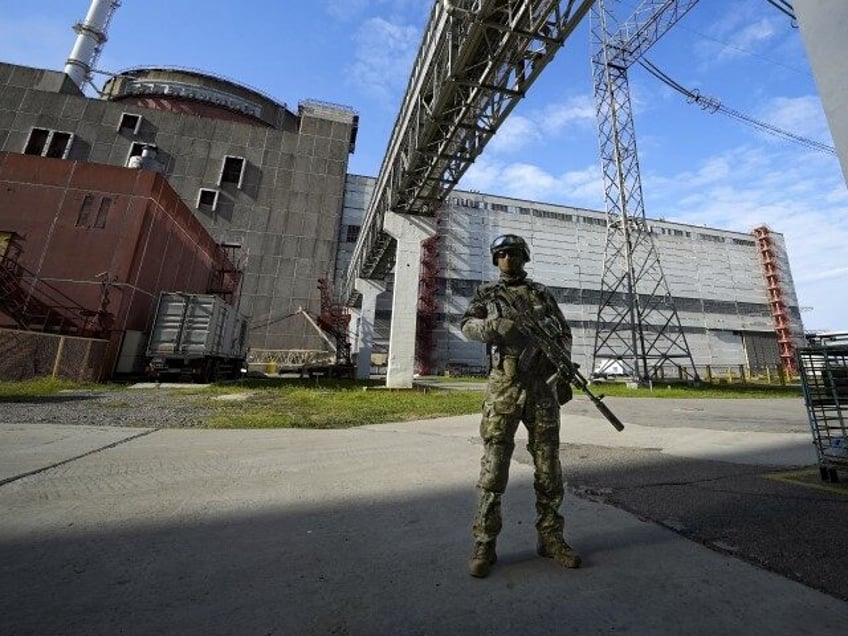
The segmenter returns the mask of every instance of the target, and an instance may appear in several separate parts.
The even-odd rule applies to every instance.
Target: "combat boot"
[[[540,556],[554,559],[555,562],[567,568],[579,568],[581,564],[581,557],[565,541],[560,535],[539,535],[537,543],[537,552]]]
[[[472,555],[469,564],[469,574],[475,577],[482,578],[487,577],[491,570],[491,566],[495,563],[497,559],[494,541],[488,542],[481,542],[479,541],[475,543]]]

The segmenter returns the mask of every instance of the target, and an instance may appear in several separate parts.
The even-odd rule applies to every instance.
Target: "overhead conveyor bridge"
[[[352,307],[358,297],[357,280],[382,281],[398,260],[398,242],[407,237],[411,245],[427,233],[428,222],[411,223],[415,228],[406,233],[404,223],[432,218],[463,175],[558,50],[588,12],[594,0],[438,0],[434,3],[406,91],[344,281],[342,300]],[[412,385],[412,364],[407,350],[410,346],[414,357],[414,305],[398,312],[398,305],[406,302],[397,295],[400,281],[396,280],[391,345],[387,385]],[[411,315],[413,323],[408,347],[398,345],[394,326],[398,317]],[[398,355],[408,360],[400,363],[399,380],[393,380],[392,360],[399,361]],[[417,279],[403,282],[417,289]]]

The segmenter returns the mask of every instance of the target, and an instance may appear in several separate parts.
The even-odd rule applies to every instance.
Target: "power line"
[[[752,126],[764,132],[805,146],[813,150],[835,155],[836,151],[833,147],[779,128],[768,123],[757,120],[739,111],[724,106],[719,99],[701,94],[699,90],[691,90],[687,89],[675,81],[645,58],[639,59],[639,64],[653,76],[676,91],[684,95],[689,103],[697,104],[704,110],[711,113],[720,112]]]
[[[779,10],[790,18],[793,22],[793,26],[796,26],[796,17],[794,13],[794,9],[788,1],[784,0],[766,0],[771,4]]]
[[[809,70],[802,69],[798,67],[787,64],[770,57],[755,52],[749,49],[737,46],[715,37],[693,29],[684,24],[678,24],[675,28],[683,31],[687,31],[703,39],[717,43],[726,49],[730,49],[746,55],[750,57],[762,59],[770,64],[782,67],[799,74],[807,77],[811,77]]]

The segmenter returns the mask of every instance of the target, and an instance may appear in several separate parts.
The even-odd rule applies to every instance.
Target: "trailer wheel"
[[[215,360],[209,359],[204,359],[196,368],[197,372],[193,374],[194,382],[200,384],[207,384],[213,381],[216,372],[215,367]]]
[[[208,384],[213,383],[217,380],[218,370],[218,360],[216,359],[207,360],[206,371],[204,374],[204,383]]]

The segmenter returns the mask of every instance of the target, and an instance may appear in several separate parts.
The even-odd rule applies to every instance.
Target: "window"
[[[49,130],[37,128],[33,128],[24,151],[25,154],[37,155],[41,156],[45,148],[50,134]]]
[[[31,131],[30,135],[24,150],[24,154],[43,156],[63,159],[67,157],[71,146],[74,135],[72,133],[64,132],[48,129],[34,127]]]
[[[244,157],[230,156],[226,155],[222,164],[221,172],[219,176],[218,185],[222,185],[226,183],[234,184],[241,189],[244,175],[245,161]]]
[[[360,231],[360,226],[354,225],[347,225],[346,228],[346,235],[345,242],[352,243],[357,241]]]
[[[0,258],[3,258],[7,254],[12,238],[13,233],[11,232],[0,231]]]
[[[76,227],[87,227],[89,222],[93,205],[94,196],[89,194],[84,197],[78,216],[76,223]]]
[[[606,225],[606,219],[602,218],[586,217],[580,217],[583,223],[591,225],[604,226]]]
[[[113,199],[109,197],[101,197],[97,203],[95,195],[87,194],[83,198],[75,225],[78,227],[92,228],[104,228],[106,224],[108,213],[112,205]],[[96,214],[92,222],[92,215],[96,209]]]
[[[148,145],[144,143],[138,142],[132,142],[125,164],[126,166],[130,166],[130,160],[134,157],[140,157],[145,149]]]
[[[70,133],[54,131],[51,138],[48,143],[45,156],[53,158],[58,158],[62,159],[66,157],[68,152],[73,135]]]
[[[118,128],[118,132],[123,134],[134,135],[138,133],[141,123],[142,118],[140,115],[129,113],[123,113],[119,122]]]
[[[214,211],[217,206],[218,194],[218,190],[202,188],[199,191],[196,205],[197,209]]]
[[[97,228],[101,228],[105,227],[107,216],[112,203],[112,199],[107,197],[103,197],[100,203],[93,227]]]

